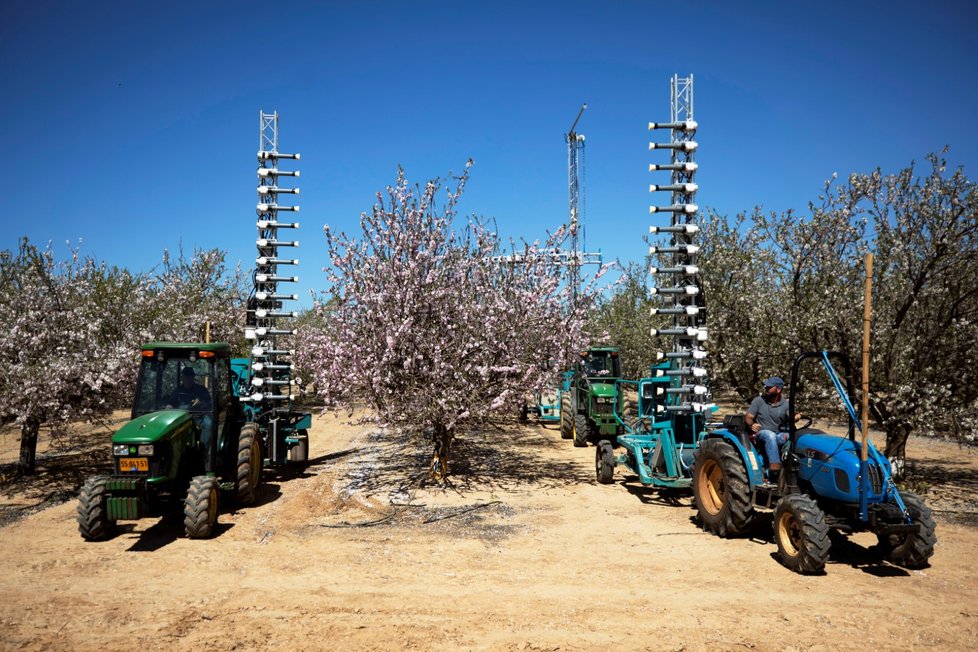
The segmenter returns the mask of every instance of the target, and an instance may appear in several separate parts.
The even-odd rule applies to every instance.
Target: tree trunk
[[[21,437],[20,456],[17,469],[18,475],[34,475],[36,471],[36,451],[40,422],[35,419],[31,419],[24,423],[21,429]]]
[[[430,479],[441,482],[449,475],[449,457],[450,449],[454,436],[454,430],[451,430],[441,424],[436,424],[433,434],[434,454],[431,467],[429,474]]]

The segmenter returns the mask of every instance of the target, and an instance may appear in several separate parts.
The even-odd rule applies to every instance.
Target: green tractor
[[[311,417],[287,411],[284,419],[276,419],[271,429],[261,413],[247,405],[246,384],[232,368],[231,349],[228,343],[177,343],[151,342],[141,347],[141,362],[131,420],[114,433],[112,440],[113,474],[88,478],[80,493],[77,519],[81,536],[88,541],[105,539],[113,535],[117,521],[156,517],[183,510],[185,532],[189,538],[206,538],[214,534],[222,492],[240,505],[254,504],[267,450],[286,450],[293,447],[308,455],[307,432]]]
[[[623,403],[623,395],[617,391],[616,382],[622,378],[618,347],[589,348],[582,352],[576,369],[566,372],[561,397],[560,424],[561,437],[573,440],[574,446],[585,447],[589,438],[601,436],[614,438],[624,430],[616,414],[625,414],[627,410]]]

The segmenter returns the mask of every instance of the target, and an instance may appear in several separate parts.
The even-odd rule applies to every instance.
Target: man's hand
[[[759,432],[761,428],[760,424],[756,422],[754,422],[750,427],[752,433],[756,433],[755,434]]]
[[[802,413],[796,413],[794,416],[794,421],[797,422],[802,419]]]

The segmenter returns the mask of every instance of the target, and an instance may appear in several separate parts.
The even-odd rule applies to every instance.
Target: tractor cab
[[[589,381],[608,382],[621,378],[621,368],[618,348],[593,348],[582,352],[580,364],[582,376]]]
[[[230,346],[225,343],[202,343],[152,342],[142,346],[140,368],[132,414],[134,421],[161,411],[178,410],[188,413],[198,435],[201,451],[209,458],[212,440],[217,433],[215,452],[219,458],[225,447],[225,427],[236,406],[232,394],[230,367]],[[214,472],[216,460],[208,459],[207,471]]]

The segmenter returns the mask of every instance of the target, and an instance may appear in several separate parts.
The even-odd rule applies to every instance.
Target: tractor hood
[[[816,487],[819,495],[846,502],[855,502],[859,500],[858,487],[858,480],[860,472],[860,444],[845,437],[811,433],[799,436],[796,445],[796,453],[800,462],[799,474],[802,479]],[[888,461],[870,445],[869,452],[870,502],[878,502],[885,499],[889,482],[890,470]]]
[[[612,378],[610,382],[595,382],[593,379],[589,384],[589,390],[592,395],[598,398],[613,398],[616,392],[614,380]]]
[[[164,439],[191,426],[192,418],[187,410],[169,409],[142,415],[128,422],[115,432],[112,438],[113,444],[127,444],[150,443]]]

